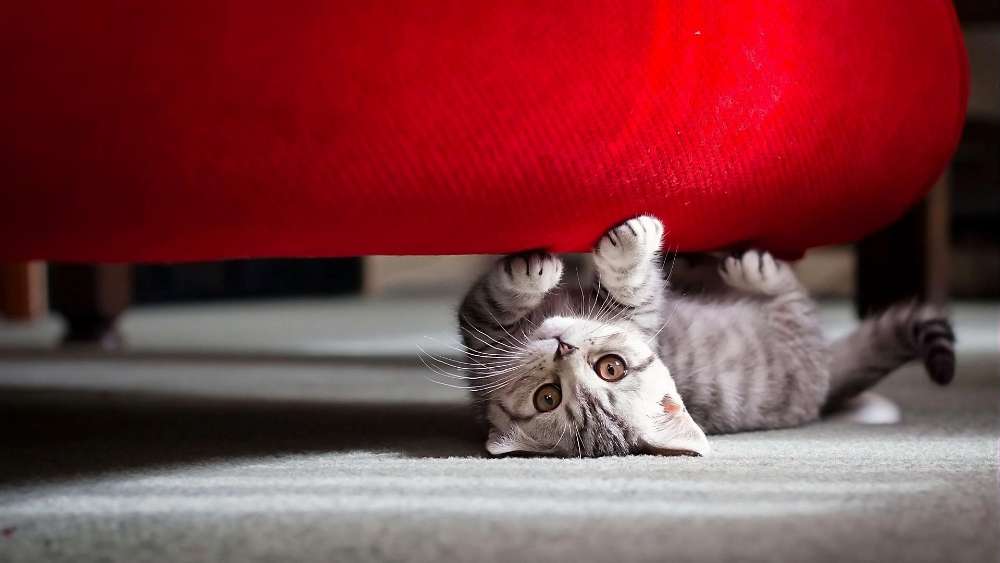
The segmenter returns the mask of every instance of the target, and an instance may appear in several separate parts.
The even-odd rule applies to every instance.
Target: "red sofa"
[[[789,2],[784,0],[523,2],[492,1],[356,2],[305,1],[282,5],[262,0],[142,2],[41,0],[0,5],[0,118],[3,124],[0,140],[0,260],[179,261],[241,257],[385,254],[498,253],[538,247],[585,250],[607,226],[639,212],[657,213],[669,227],[669,244],[688,251],[751,243],[791,256],[813,245],[854,240],[896,218],[927,191],[955,148],[964,117],[967,75],[960,32],[950,3],[940,0]]]

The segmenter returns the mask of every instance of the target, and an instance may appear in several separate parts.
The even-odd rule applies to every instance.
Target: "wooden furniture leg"
[[[23,321],[33,320],[43,316],[47,308],[46,281],[46,271],[44,262],[21,262],[17,263],[0,264],[0,314],[12,320]]]
[[[107,350],[122,347],[123,340],[117,326],[117,319],[131,301],[131,267],[127,265],[111,265],[55,264],[50,271],[50,295],[53,309],[64,316],[67,326],[63,344],[95,344]]]
[[[914,298],[942,304],[947,300],[949,280],[949,197],[947,176],[944,176],[925,199],[914,207],[895,223],[857,243],[856,248],[857,264],[855,302],[856,312],[862,316],[881,310],[894,303]]]

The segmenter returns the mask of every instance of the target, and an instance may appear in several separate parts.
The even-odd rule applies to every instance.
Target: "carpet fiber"
[[[402,358],[187,359],[137,355],[109,359],[83,354],[0,353],[0,412],[5,436],[0,445],[0,561],[350,561],[354,560],[607,561],[995,561],[1000,550],[998,530],[997,438],[1000,426],[996,307],[964,308],[959,313],[960,368],[953,387],[936,389],[917,368],[904,369],[879,389],[902,407],[902,421],[888,426],[829,420],[799,429],[712,437],[713,455],[705,458],[489,459],[482,456],[482,441],[461,393],[428,383],[421,370]]]

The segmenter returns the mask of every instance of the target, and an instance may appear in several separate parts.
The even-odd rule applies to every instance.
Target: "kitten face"
[[[489,396],[485,411],[491,427],[486,449],[493,455],[520,452],[548,455],[573,456],[623,455],[633,453],[705,455],[709,448],[704,434],[687,412],[668,369],[639,333],[625,326],[569,317],[550,317],[528,336],[523,354],[514,359],[518,366],[513,381]]]

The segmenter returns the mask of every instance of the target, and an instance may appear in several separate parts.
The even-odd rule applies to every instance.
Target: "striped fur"
[[[575,278],[565,282],[560,259],[542,252],[505,257],[473,286],[459,310],[459,326],[468,357],[461,365],[437,365],[440,374],[466,380],[492,429],[488,448],[493,454],[520,451],[558,455],[616,455],[641,451],[703,453],[707,448],[702,432],[719,433],[795,426],[817,419],[821,413],[866,389],[909,360],[922,359],[933,380],[945,385],[954,376],[954,335],[946,317],[927,306],[901,305],[861,324],[857,331],[830,346],[822,336],[813,303],[788,265],[757,251],[700,262],[711,266],[712,290],[692,295],[668,288],[660,250],[663,227],[654,217],[638,217],[611,229],[596,245],[593,254],[596,276],[588,286]],[[623,380],[611,384],[596,377],[590,368],[596,356],[610,351],[632,359],[633,370]],[[546,383],[560,386],[564,403],[551,412],[538,413],[531,404],[534,391]],[[562,359],[554,347],[561,338],[572,344],[580,357]]]

